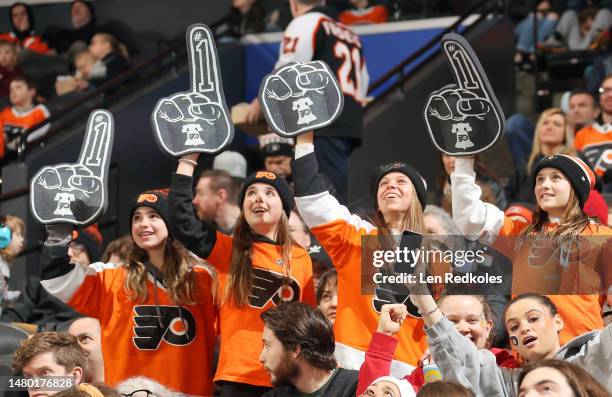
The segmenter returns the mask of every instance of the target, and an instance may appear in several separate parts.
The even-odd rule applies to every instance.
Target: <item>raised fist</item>
[[[89,116],[85,137],[78,160],[76,164],[62,164],[44,167],[35,174],[31,181],[30,193],[30,202],[33,215],[41,224],[48,224],[62,222],[80,226],[85,226],[95,222],[105,212],[108,201],[107,178],[113,139],[114,125],[111,113],[105,110],[95,110]]]
[[[342,110],[344,98],[337,81],[328,66],[322,60],[303,63],[291,63],[284,66],[264,78],[260,87],[259,100],[264,115],[268,124],[274,132],[283,137],[292,137],[301,133],[329,125],[339,116]]]
[[[230,122],[223,92],[217,53],[211,31],[206,25],[196,24],[188,28],[186,36],[188,50],[191,81],[191,91],[174,94],[167,98],[163,98],[158,101],[152,114],[152,124],[156,140],[161,149],[173,156],[178,157],[190,153],[215,153],[221,150],[230,143],[233,137],[233,126]]]
[[[448,85],[430,94],[424,110],[425,121],[434,145],[441,151],[449,155],[459,156],[464,155],[471,155],[485,150],[496,142],[503,134],[505,122],[505,117],[479,61],[468,42],[458,34],[451,33],[444,36],[441,43],[448,62],[452,70],[455,84]]]

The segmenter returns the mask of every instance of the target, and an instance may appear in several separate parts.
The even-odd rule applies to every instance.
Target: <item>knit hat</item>
[[[294,140],[290,138],[281,137],[272,133],[259,136],[258,138],[260,145],[261,152],[264,159],[270,156],[286,156],[293,157],[294,149]]]
[[[411,181],[415,189],[419,201],[423,209],[427,206],[427,189],[426,182],[416,170],[408,164],[400,162],[385,164],[379,168],[375,181],[373,192],[375,207],[378,208],[377,197],[378,187],[381,180],[387,174],[394,172],[399,172],[405,174]]]
[[[576,157],[564,154],[557,154],[545,157],[538,162],[534,170],[535,177],[541,169],[549,167],[556,168],[564,174],[572,186],[578,198],[581,208],[583,208],[586,202],[590,192],[594,186],[596,179],[592,170],[583,161]],[[533,179],[535,184],[536,178]]]
[[[169,235],[171,235],[171,229],[169,226],[167,216],[168,212],[167,210],[168,206],[167,203],[168,189],[159,189],[157,190],[151,190],[140,193],[132,202],[130,208],[130,218],[129,224],[131,229],[133,215],[137,208],[142,207],[148,207],[153,209],[159,214],[166,225]]]
[[[85,248],[91,262],[96,262],[99,260],[101,251],[102,243],[102,236],[98,228],[97,224],[93,224],[83,229],[73,231],[72,239],[75,243],[82,244]]]
[[[381,381],[385,381],[393,384],[397,386],[400,392],[400,397],[409,397],[416,396],[414,389],[410,383],[406,380],[397,378],[390,376],[384,376],[376,379],[370,384],[375,384]]]
[[[214,157],[213,165],[213,169],[218,170],[223,170],[227,172],[233,177],[242,179],[246,178],[247,168],[247,162],[244,156],[238,152],[232,151],[226,151]]]
[[[273,187],[277,192],[281,200],[283,208],[288,218],[294,205],[294,197],[287,183],[281,178],[272,172],[262,171],[258,171],[258,172],[251,174],[244,182],[240,192],[238,202],[241,208],[245,198],[246,191],[251,184],[258,183],[264,183]]]

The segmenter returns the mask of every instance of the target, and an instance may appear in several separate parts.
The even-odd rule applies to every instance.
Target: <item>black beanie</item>
[[[271,142],[262,147],[261,152],[264,159],[271,156],[284,156],[293,157],[294,153],[294,147],[292,144],[284,142]]]
[[[245,198],[245,193],[249,186],[255,183],[264,183],[273,187],[277,192],[281,200],[283,208],[288,218],[294,205],[294,197],[288,184],[274,173],[266,171],[259,171],[252,174],[245,180],[241,189],[238,201],[241,209]]]
[[[131,229],[133,215],[137,208],[142,207],[148,207],[154,209],[161,217],[166,225],[169,234],[171,237],[171,229],[169,226],[167,216],[168,210],[167,199],[168,193],[167,189],[163,189],[159,190],[151,190],[140,193],[133,201],[130,208],[130,219],[129,224]]]
[[[100,258],[101,248],[99,243],[84,229],[82,229],[73,232],[73,242],[81,244],[85,247],[91,263],[97,262]]]
[[[545,157],[538,162],[534,170],[534,176],[533,180],[535,186],[536,177],[539,171],[545,168],[549,167],[557,169],[564,174],[572,186],[578,198],[581,208],[583,208],[595,183],[595,176],[589,166],[577,157],[564,154],[558,154]]]
[[[425,181],[415,169],[406,163],[398,162],[383,165],[379,168],[377,173],[373,190],[375,208],[378,209],[377,194],[380,181],[386,175],[393,172],[400,172],[407,176],[411,181],[414,187],[419,201],[423,209],[427,206],[427,189]]]

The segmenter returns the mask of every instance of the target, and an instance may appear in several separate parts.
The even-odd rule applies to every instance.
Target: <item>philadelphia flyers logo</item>
[[[274,180],[278,177],[274,173],[265,171],[258,171],[255,176],[255,178],[259,179],[263,178],[264,179]]]
[[[612,169],[612,143],[606,142],[608,143],[599,143],[586,146],[583,151],[589,162],[593,167],[598,174],[603,174],[608,170]]]
[[[144,202],[146,201],[152,203],[153,203],[157,202],[158,198],[155,194],[142,194],[138,197],[137,202],[140,203]]]
[[[195,339],[196,333],[196,324],[193,314],[187,309],[183,307],[173,306],[167,306],[143,305],[134,307],[134,334],[133,341],[136,347],[141,350],[157,350],[163,341],[174,346],[184,346],[189,344]],[[161,315],[161,319],[159,318],[157,307]]]
[[[289,278],[288,283],[284,284],[284,277],[282,274],[259,268],[254,268],[253,286],[249,300],[249,305],[253,307],[262,309],[270,302],[277,305],[284,301],[298,301],[300,297],[300,287],[295,279]]]
[[[382,306],[386,304],[404,304],[406,307],[409,315],[415,318],[419,318],[423,317],[418,313],[418,308],[410,301],[409,297],[409,293],[407,290],[402,293],[379,287],[375,289],[375,294],[372,299],[373,308],[379,315],[381,312]]]

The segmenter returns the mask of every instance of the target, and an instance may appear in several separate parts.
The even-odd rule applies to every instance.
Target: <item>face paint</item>
[[[517,345],[518,347],[518,338],[515,336],[511,336],[510,338],[512,345],[516,347]]]

